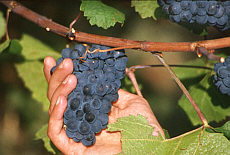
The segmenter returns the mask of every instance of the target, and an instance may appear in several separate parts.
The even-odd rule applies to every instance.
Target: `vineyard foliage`
[[[196,112],[184,94],[178,101],[179,106],[183,109],[185,113],[191,122],[197,129],[185,133],[177,137],[166,139],[161,136],[158,137],[152,136],[153,127],[149,126],[146,118],[140,115],[119,118],[117,122],[113,124],[109,124],[107,131],[113,132],[120,131],[122,135],[122,154],[230,154],[230,122],[226,122],[223,127],[214,128],[203,126],[201,121]],[[43,59],[47,56],[51,56],[56,59],[61,56],[59,51],[54,50],[54,48],[50,47],[45,43],[34,37],[28,34],[24,34],[20,40],[15,39],[3,41],[0,45],[0,56],[3,54],[10,54],[19,56],[21,59],[14,63],[19,76],[23,81],[25,85],[32,93],[32,97],[43,105],[43,110],[48,112],[49,102],[46,95],[47,89],[47,83],[43,74]],[[208,60],[205,58],[197,59],[182,65],[197,66],[202,67],[182,67],[174,68],[175,72],[196,102],[209,123],[224,121],[230,114],[230,97],[219,93],[212,82],[214,73],[213,66],[218,61]],[[104,29],[110,28],[117,24],[125,25],[125,14],[120,10],[107,5],[100,1],[91,1],[83,0],[79,9],[88,20],[91,25],[95,25]],[[132,0],[131,5],[142,18],[152,18],[157,21],[160,17],[167,18],[161,11],[156,0],[144,1]],[[47,150],[52,153],[56,153],[55,152],[47,135],[47,123],[36,133],[36,139],[42,139]],[[6,31],[5,28],[6,22],[2,12],[0,12],[0,39],[4,36]],[[135,89],[131,86],[131,83],[126,76],[122,83],[122,88],[135,93]],[[205,28],[203,26],[199,31],[201,36],[204,34]],[[220,56],[227,57],[227,51]],[[192,27],[191,25],[189,28],[193,33]]]

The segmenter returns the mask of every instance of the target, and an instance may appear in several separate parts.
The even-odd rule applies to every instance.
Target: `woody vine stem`
[[[150,52],[154,51],[171,52],[197,52],[198,56],[202,54],[206,55],[210,59],[214,59],[222,61],[223,59],[213,54],[215,49],[225,48],[226,47],[230,47],[230,37],[228,37],[217,39],[200,41],[192,42],[181,42],[175,43],[161,42],[139,41],[103,36],[86,33],[74,30],[73,32],[73,36],[69,36],[71,40],[82,42],[93,43],[98,44],[115,47],[119,47],[116,49],[126,49],[124,48],[138,49],[142,51]],[[25,7],[21,4],[16,1],[0,1],[3,4],[11,11],[33,22],[41,27],[46,29],[48,31],[53,32],[59,35],[64,37],[68,36],[71,30],[69,28],[59,24],[49,19],[44,16],[40,15],[33,11]],[[203,125],[207,125],[207,121],[204,117],[195,103],[191,96],[183,85],[169,67],[159,55],[156,55],[157,57],[166,68],[177,83],[188,98],[194,107],[203,123]],[[139,96],[142,96],[135,79],[135,75],[133,74],[134,70],[130,68],[127,74],[131,78],[136,90],[137,90]]]

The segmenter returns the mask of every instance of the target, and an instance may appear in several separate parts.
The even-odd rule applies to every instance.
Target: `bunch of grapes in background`
[[[214,82],[218,89],[222,94],[228,94],[226,95],[230,96],[230,56],[229,56],[226,58],[224,63],[220,63],[220,62],[216,64],[215,63],[214,70],[216,73],[216,75],[214,75]]]
[[[125,72],[126,64],[128,60],[125,54],[124,50],[117,51],[99,52],[95,49],[105,50],[110,49],[109,47],[93,44],[90,49],[87,45],[77,44],[73,49],[67,48],[63,49],[62,53],[62,57],[55,62],[58,64],[51,69],[51,75],[60,63],[66,58],[72,59],[74,68],[73,73],[77,78],[78,82],[76,88],[69,94],[68,99],[68,105],[66,110],[64,114],[64,123],[66,126],[66,133],[68,137],[72,138],[76,142],[81,142],[86,146],[90,146],[94,144],[96,140],[95,138],[95,134],[101,132],[101,130],[106,128],[109,120],[108,114],[110,111],[112,106],[111,102],[117,101],[118,97],[118,89],[120,88],[121,84],[120,80],[125,76]],[[90,50],[87,52],[85,51]]]
[[[217,27],[219,30],[224,31],[230,28],[230,1],[228,0],[223,0],[219,1],[215,0],[197,0],[191,1],[193,0],[158,0],[159,5],[162,7],[163,12],[169,15],[170,20],[177,23],[184,22],[189,23],[208,24],[208,25]]]

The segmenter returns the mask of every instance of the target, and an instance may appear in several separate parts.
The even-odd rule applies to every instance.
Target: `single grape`
[[[88,134],[90,132],[91,128],[89,124],[87,122],[83,121],[82,121],[79,126],[79,132],[84,135],[84,134]]]
[[[82,110],[77,110],[76,113],[76,119],[78,120],[82,120],[84,113]]]
[[[78,129],[78,121],[77,121],[74,119],[69,119],[66,125],[68,130],[71,132],[77,131]]]
[[[70,108],[73,110],[79,109],[78,108],[80,104],[80,100],[78,98],[74,98],[68,101],[70,105]]]
[[[85,120],[90,123],[93,123],[95,121],[96,117],[94,113],[90,112],[89,112],[85,114]]]
[[[99,133],[102,129],[102,122],[101,121],[97,119],[98,120],[95,120],[91,126],[92,131],[96,133]]]
[[[63,59],[67,58],[71,58],[71,54],[70,56],[71,52],[71,49],[70,48],[66,48],[62,50],[62,55]]]

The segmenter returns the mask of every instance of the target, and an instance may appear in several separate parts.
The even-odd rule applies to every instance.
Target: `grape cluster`
[[[230,1],[228,0],[218,0],[220,1],[214,0],[193,0],[195,1],[189,0],[158,0],[159,5],[162,7],[163,12],[169,15],[170,20],[177,23],[182,22],[191,23],[206,24],[210,25],[211,26],[215,26],[222,31],[224,31],[230,28]]]
[[[214,71],[216,72],[216,75],[214,75],[214,80],[213,80],[219,91],[223,94],[228,94],[226,95],[230,96],[230,56],[228,56],[225,60],[225,62],[223,63],[216,63],[214,67]]]
[[[99,52],[92,52],[98,49],[104,50],[111,49],[108,47],[94,44],[88,49],[87,45],[77,44],[73,49],[67,48],[63,49],[61,58],[57,59],[56,64],[58,64],[51,69],[51,75],[59,64],[66,58],[72,59],[74,68],[73,73],[77,78],[78,82],[76,88],[69,94],[68,99],[68,105],[66,110],[64,114],[64,123],[66,126],[66,133],[68,137],[72,138],[76,142],[82,142],[86,146],[92,146],[95,142],[95,133],[99,133],[101,130],[106,128],[108,123],[108,114],[112,108],[111,102],[115,102],[118,98],[118,94],[117,92],[121,85],[120,81],[125,75],[125,71],[127,60],[124,50],[117,51]],[[87,48],[90,52],[86,52]]]

